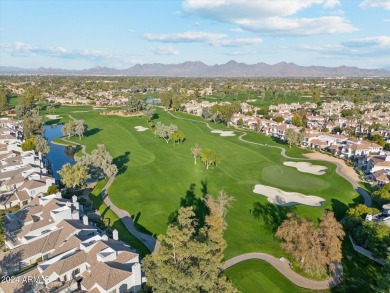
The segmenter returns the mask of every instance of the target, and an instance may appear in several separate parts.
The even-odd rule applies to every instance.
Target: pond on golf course
[[[74,165],[75,161],[73,157],[74,153],[74,149],[65,146],[53,144],[52,140],[63,136],[61,129],[62,129],[63,125],[59,124],[60,125],[45,125],[44,128],[45,129],[44,133],[44,137],[48,140],[50,147],[50,151],[47,157],[51,165],[53,174],[51,175],[57,179],[61,179],[57,172],[67,163]]]

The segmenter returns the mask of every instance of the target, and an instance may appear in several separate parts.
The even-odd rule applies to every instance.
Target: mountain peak
[[[77,70],[68,70],[56,68],[22,69],[24,68],[0,66],[0,74],[17,74],[21,75],[26,74],[64,75],[82,75],[86,76],[90,75],[107,76],[113,75],[132,76],[158,76],[181,77],[390,77],[390,71],[383,69],[363,69],[343,65],[338,67],[314,66],[302,66],[292,63],[282,62],[272,65],[261,62],[250,65],[243,63],[239,63],[235,60],[231,60],[226,63],[219,65],[217,64],[210,66],[200,61],[188,61],[177,64],[163,64],[159,63],[147,64],[137,64],[127,69],[122,70],[98,66],[89,69]]]

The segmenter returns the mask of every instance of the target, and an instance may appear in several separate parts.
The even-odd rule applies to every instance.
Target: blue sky
[[[186,61],[201,61],[209,65],[225,63],[230,60],[251,64],[262,62],[273,64],[283,61],[304,65],[316,65],[335,66],[346,65],[364,68],[390,68],[390,0],[116,0],[105,1],[92,0],[0,0],[0,65],[30,68],[45,67],[57,67],[71,69],[79,69],[101,66],[117,68],[127,68],[138,63],[178,63]]]

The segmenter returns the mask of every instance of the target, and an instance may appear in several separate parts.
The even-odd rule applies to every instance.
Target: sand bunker
[[[259,194],[264,195],[268,197],[268,201],[277,205],[286,206],[298,204],[302,204],[310,206],[320,206],[326,200],[318,196],[308,195],[304,195],[300,193],[292,192],[287,192],[280,189],[264,185],[258,184],[254,188],[253,192]]]
[[[216,130],[212,130],[211,133],[215,133],[220,134],[220,136],[226,137],[229,136],[233,136],[237,135],[233,132],[235,131],[230,131]]]
[[[301,172],[308,173],[316,175],[323,175],[327,172],[324,171],[327,170],[327,167],[319,165],[312,165],[311,163],[307,162],[284,162],[283,164],[286,166],[293,167],[297,169],[297,170]]]
[[[142,132],[147,130],[149,128],[146,128],[142,126],[136,126],[134,127],[138,132]]]
[[[63,118],[58,115],[46,115],[47,118],[52,120],[56,119],[60,119]]]
[[[94,107],[93,110],[103,110],[108,108]]]

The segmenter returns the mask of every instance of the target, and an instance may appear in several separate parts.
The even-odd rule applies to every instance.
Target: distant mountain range
[[[10,74],[27,75],[71,75],[94,76],[157,76],[180,77],[390,77],[390,71],[383,69],[361,69],[356,67],[342,66],[337,67],[315,66],[300,66],[293,63],[289,63],[283,62],[272,65],[264,63],[259,63],[250,65],[234,61],[230,61],[225,64],[209,66],[199,61],[192,62],[189,61],[177,64],[167,64],[155,63],[151,64],[135,65],[127,69],[118,69],[103,67],[96,67],[88,69],[78,70],[71,70],[55,68],[49,68],[27,69],[15,67],[8,67],[0,66],[0,75]]]

